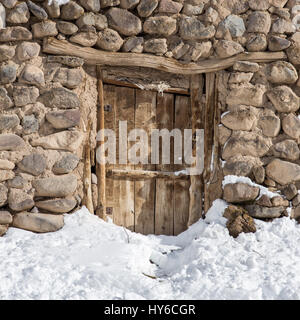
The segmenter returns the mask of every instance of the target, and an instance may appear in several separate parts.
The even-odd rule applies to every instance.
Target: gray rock
[[[7,225],[12,223],[13,219],[11,214],[7,211],[0,211],[0,224],[3,225]]]
[[[264,182],[265,178],[265,170],[263,166],[255,166],[254,168],[253,166],[252,172],[256,182],[259,184],[262,184]]]
[[[100,0],[80,0],[80,3],[87,11],[98,12],[100,11]]]
[[[5,88],[1,88],[0,86],[0,109],[7,109],[12,107],[13,105],[13,103],[10,97],[9,97],[7,92]]]
[[[188,16],[198,15],[202,14],[204,7],[204,3],[199,3],[199,5],[193,5],[188,3],[184,3],[184,7],[183,8],[182,13]]]
[[[273,155],[273,156],[278,157],[283,159],[292,160],[292,161],[295,160],[299,159],[300,151],[298,147],[298,144],[293,140],[284,140],[284,141],[277,143],[276,144],[272,146],[271,151]]]
[[[77,185],[77,177],[72,174],[67,174],[69,175],[55,176],[48,178],[34,180],[32,183],[33,186],[36,190],[35,196],[48,197],[65,197],[71,195],[76,191]]]
[[[201,40],[210,39],[210,38],[214,37],[216,31],[214,26],[210,25],[212,26],[205,27],[205,25],[195,17],[193,17],[189,19],[183,19],[180,21],[179,28],[179,32],[182,39],[187,40]]]
[[[31,86],[32,87],[22,86],[15,86],[13,92],[13,97],[15,104],[17,107],[21,107],[26,105],[28,104],[32,104],[36,102],[38,97],[39,97],[39,89],[35,87]]]
[[[8,181],[8,184],[9,188],[23,189],[27,181],[21,176],[15,176],[14,178]]]
[[[22,125],[24,134],[30,134],[36,132],[38,132],[39,128],[39,122],[34,115],[27,115],[29,116],[24,116],[22,121]]]
[[[265,51],[267,48],[267,44],[268,46],[266,35],[261,33],[253,33],[248,35],[247,40],[246,47],[249,52],[256,52]]]
[[[80,107],[80,101],[76,93],[72,92],[72,91],[62,87],[60,88],[54,88],[45,93],[41,96],[41,99],[45,106],[50,108],[69,109],[75,109]]]
[[[22,71],[19,77],[19,82],[21,83],[30,84],[28,85],[44,86],[45,84],[44,74],[42,70],[36,66],[27,64]]]
[[[127,36],[132,36],[136,35],[142,31],[142,24],[140,19],[136,16],[128,11],[124,9],[116,8],[111,8],[106,14],[108,21],[109,28],[111,28],[117,31],[121,34]]]
[[[87,26],[94,26],[95,24],[95,14],[91,12],[88,12],[83,15],[78,19],[76,20],[76,24],[79,28],[83,28]]]
[[[0,62],[3,62],[12,59],[15,54],[15,48],[14,46],[4,45],[0,45]]]
[[[74,198],[68,199],[61,199],[57,198],[59,199],[54,199],[36,202],[35,204],[37,208],[53,213],[59,213],[57,214],[67,213],[74,209],[77,204],[77,202]]]
[[[27,173],[37,176],[43,173],[46,169],[46,160],[44,156],[39,154],[34,153],[24,157],[21,162],[20,161],[18,165],[19,169]]]
[[[97,34],[94,32],[81,32],[72,36],[69,40],[71,42],[79,44],[85,47],[91,47],[95,45],[98,39]]]
[[[225,176],[228,175],[246,176],[246,177],[250,175],[252,171],[253,167],[253,163],[249,161],[245,160],[236,160],[233,158],[226,160],[224,167],[223,168],[223,172]]]
[[[298,193],[298,191],[295,185],[296,184],[289,184],[289,185],[285,187],[282,191],[285,196],[288,200],[292,200]]]
[[[15,27],[8,27],[4,29],[0,29],[0,42],[18,41],[22,41],[31,40],[32,38],[32,33],[27,29],[23,27],[17,26]]]
[[[171,35],[175,33],[177,28],[177,24],[176,19],[170,18],[172,17],[162,16],[151,17],[147,19],[144,23],[143,27],[143,31],[146,33],[153,35],[155,34],[159,36],[164,36],[166,37]]]
[[[233,183],[229,184],[224,185],[224,192],[223,197],[227,202],[234,203],[239,203],[252,201],[256,199],[258,197],[259,193],[259,189],[258,187],[254,187],[244,183]]]
[[[8,196],[8,191],[7,187],[3,184],[0,183],[0,207],[1,207],[6,204]]]
[[[233,70],[243,72],[257,72],[259,70],[259,66],[258,64],[254,62],[244,61],[237,61],[239,62],[235,62],[233,66]]]
[[[50,6],[48,1],[46,1],[45,3],[44,1],[44,6],[48,13],[51,18],[59,18],[60,16],[60,6],[56,1],[52,1],[51,5]]]
[[[24,140],[20,137],[14,134],[0,134],[0,151],[16,151],[21,149],[24,148],[25,144]]]
[[[268,177],[269,177],[278,183],[282,185],[286,185],[300,180],[300,166],[296,164],[290,162],[284,161],[277,159],[276,159],[267,165],[266,169],[266,173]]]
[[[268,49],[271,51],[281,51],[287,49],[291,44],[292,43],[288,40],[284,38],[276,36],[270,36],[268,39]]]
[[[62,6],[61,11],[61,19],[68,20],[75,20],[79,18],[80,16],[84,14],[84,9],[74,1],[69,1],[66,5]]]
[[[281,206],[279,207],[270,207],[272,208],[256,205],[246,205],[245,208],[248,212],[251,217],[255,218],[264,219],[268,219],[279,218],[283,213],[285,209],[286,208]]]
[[[33,34],[35,38],[39,38],[55,36],[58,34],[58,31],[56,27],[56,23],[53,21],[48,20],[46,21],[45,21],[32,25],[32,28]]]
[[[282,128],[284,132],[285,133],[289,136],[295,139],[299,139],[300,135],[300,119],[293,114],[291,113],[289,114],[283,118],[282,123]]]
[[[38,43],[28,42],[22,42],[17,48],[17,56],[20,61],[24,61],[35,58],[39,55],[40,51],[40,46]]]
[[[137,5],[137,10],[140,17],[149,17],[156,8],[158,5],[158,0],[141,0],[138,6]]]
[[[20,122],[19,117],[15,114],[11,114],[13,115],[0,115],[0,131],[7,130],[11,129],[17,126]]]
[[[0,84],[6,84],[14,82],[16,79],[17,72],[16,67],[16,65],[12,64],[5,64],[0,66]]]
[[[119,51],[123,44],[123,40],[120,36],[117,31],[108,28],[98,33],[98,39],[96,44],[98,48],[109,51],[115,51],[113,52]]]
[[[167,40],[163,38],[159,39],[150,39],[144,42],[144,51],[147,52],[155,54],[161,55],[167,52],[168,48],[167,45]]]
[[[225,40],[219,40],[215,46],[215,50],[218,56],[222,58],[226,58],[243,52],[244,50],[244,48],[238,43],[233,41]]]
[[[27,2],[28,7],[30,11],[34,16],[40,20],[46,20],[48,18],[48,14],[47,13],[44,9],[33,2],[29,0]]]
[[[27,23],[30,17],[30,15],[26,2],[22,2],[18,4],[15,7],[7,13],[6,21],[14,24],[18,24]]]
[[[74,110],[60,111],[55,111],[47,113],[46,116],[47,121],[51,123],[54,128],[59,129],[65,129],[76,126],[79,126],[80,122],[80,112],[79,108]]]
[[[36,213],[20,212],[22,213],[15,214],[13,220],[13,227],[14,227],[34,232],[39,233],[56,232],[64,226],[64,220],[63,215],[59,215],[43,214]]]
[[[61,83],[64,86],[68,88],[73,89],[77,87],[82,83],[83,77],[82,73],[80,69],[59,68],[53,78],[53,81]]]
[[[75,34],[78,30],[78,27],[74,24],[70,22],[62,21],[58,21],[57,23],[57,27],[58,31],[66,35],[71,35]]]
[[[183,6],[181,3],[170,0],[161,0],[159,4],[158,12],[162,13],[171,14],[178,14],[181,10]]]
[[[271,18],[269,12],[255,11],[248,16],[247,23],[247,32],[261,33],[268,34],[269,31],[271,26]]]
[[[299,98],[293,91],[290,87],[286,86],[278,86],[274,88],[273,88],[267,92],[267,95],[270,100],[278,112],[294,112],[298,110],[299,108]]]
[[[11,9],[17,4],[18,0],[1,0],[2,3],[6,8]]]
[[[217,31],[217,36],[219,33],[220,37],[223,37],[225,33],[225,30],[229,30],[230,33],[232,37],[242,37],[246,30],[243,19],[240,17],[232,14],[228,16],[219,24]]]
[[[142,47],[142,46],[144,42],[144,38],[142,37],[131,37],[127,39],[126,39],[123,45],[122,50],[124,52],[134,52],[138,49],[136,48]]]
[[[26,210],[30,210],[34,205],[34,201],[33,201],[32,197],[22,190],[18,189],[14,189],[12,187],[9,191],[8,200],[9,208],[14,211],[18,212]]]
[[[295,32],[296,32],[296,28],[294,24],[290,21],[280,18],[279,18],[273,23],[271,31],[273,33],[282,34],[286,33],[287,34],[291,34]]]
[[[106,29],[108,27],[108,23],[107,19],[105,15],[97,14],[94,16],[95,20],[95,26],[96,30],[100,31]]]
[[[280,131],[281,127],[281,122],[279,117],[278,117],[274,114],[263,114],[265,113],[261,114],[258,120],[257,126],[262,130],[263,135],[267,136],[268,137],[274,137],[278,135]]]
[[[58,161],[54,164],[53,169],[52,169],[55,174],[66,174],[72,172],[77,166],[79,162],[79,158],[76,155],[72,154],[66,154],[68,155],[64,156]]]

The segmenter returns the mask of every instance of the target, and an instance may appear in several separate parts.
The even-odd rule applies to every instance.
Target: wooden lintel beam
[[[54,38],[48,38],[44,40],[43,48],[43,52],[51,54],[76,56],[84,59],[86,64],[99,65],[142,67],[146,67],[172,73],[188,75],[213,72],[226,69],[231,66],[237,61],[269,62],[279,60],[286,59],[286,54],[283,52],[259,52],[243,53],[224,59],[208,59],[194,63],[183,64],[174,59],[147,54],[112,52],[104,51],[92,48],[82,47],[71,43],[65,40],[58,40]]]

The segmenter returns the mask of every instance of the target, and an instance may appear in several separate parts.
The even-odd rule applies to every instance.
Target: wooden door
[[[178,177],[173,173],[185,169],[185,165],[173,164],[173,143],[171,138],[171,163],[167,165],[160,164],[151,164],[151,145],[150,136],[152,129],[166,129],[171,130],[175,128],[182,130],[192,128],[191,117],[191,108],[190,97],[186,95],[178,95],[171,93],[160,94],[154,91],[146,91],[138,89],[105,84],[103,92],[104,96],[105,128],[114,130],[117,138],[117,164],[108,164],[106,167],[108,174],[106,181],[106,211],[116,224],[143,234],[153,234],[176,235],[187,229],[189,221],[190,201],[190,180],[188,176]],[[127,121],[128,134],[131,129],[143,129],[149,134],[148,164],[118,164],[119,156],[119,121]],[[131,149],[133,142],[127,143],[127,149]],[[123,140],[122,148],[126,147]]]

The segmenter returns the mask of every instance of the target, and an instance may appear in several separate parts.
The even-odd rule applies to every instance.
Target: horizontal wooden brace
[[[45,38],[43,46],[43,52],[51,54],[76,56],[84,59],[86,64],[95,65],[126,66],[146,67],[177,74],[183,74],[188,75],[213,72],[225,69],[232,66],[237,61],[269,62],[279,60],[286,59],[286,56],[284,52],[247,52],[223,59],[216,58],[203,60],[196,63],[183,64],[174,59],[147,54],[112,52],[104,51],[92,48],[83,47],[72,44],[65,40],[58,40],[54,38]]]
[[[119,177],[131,179],[150,179],[154,178],[173,179],[189,179],[189,176],[183,172],[169,172],[157,171],[137,170],[115,169],[110,169],[112,170],[107,170],[106,176],[109,177]]]

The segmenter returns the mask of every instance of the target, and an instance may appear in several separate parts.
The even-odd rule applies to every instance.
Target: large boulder
[[[265,111],[260,114],[257,124],[257,127],[261,129],[263,134],[264,135],[268,137],[274,137],[278,135],[280,131],[281,127],[281,123],[280,118],[276,116],[274,112],[269,112]]]
[[[226,184],[224,187],[224,192],[223,197],[227,202],[234,203],[238,203],[247,202],[255,200],[258,196],[260,191],[258,187],[256,187],[243,183],[237,182],[239,183],[234,183]]]
[[[213,37],[214,37],[216,31],[214,26],[209,26],[205,27],[205,25],[199,20],[195,17],[192,17],[188,19],[183,19],[180,21],[179,28],[179,33],[182,39],[185,40],[190,40],[194,41],[201,40],[209,39]]]
[[[244,49],[239,43],[233,41],[227,40],[219,40],[215,46],[215,50],[217,54],[220,58],[225,58],[230,57],[237,54],[241,53],[245,50]]]
[[[286,86],[282,85],[284,86],[278,86],[269,90],[267,93],[267,95],[270,100],[273,104],[277,111],[282,112],[294,112],[298,110],[299,108],[299,98],[293,91],[290,87]]]
[[[33,65],[29,65],[29,64],[25,66],[21,73],[19,77],[19,82],[31,85],[35,85],[39,87],[45,85],[44,73],[43,72],[41,69]]]
[[[236,15],[232,14],[228,16],[219,24],[216,34],[216,38],[217,37],[223,38],[226,33],[227,30],[229,30],[231,36],[234,37],[242,37],[246,30],[243,19]]]
[[[69,1],[68,3],[63,6],[62,5],[61,14],[61,19],[66,20],[75,20],[79,18],[80,16],[84,14],[84,9],[74,1]]]
[[[15,214],[13,220],[13,227],[14,227],[34,232],[39,233],[56,232],[64,226],[64,220],[63,215],[59,215],[43,214],[36,213],[20,212],[22,213]]]
[[[22,41],[31,40],[32,38],[32,33],[26,28],[18,26],[14,27],[8,27],[4,29],[0,29],[0,42],[18,41]]]
[[[256,227],[253,218],[246,213],[242,213],[232,218],[227,221],[226,226],[228,230],[230,235],[235,238],[241,233],[252,233],[256,232]]]
[[[32,25],[32,29],[34,37],[37,38],[41,38],[55,36],[59,33],[58,32],[56,25],[56,22],[48,20],[49,21],[45,21]]]
[[[250,216],[254,218],[265,219],[272,219],[281,217],[285,210],[285,207],[279,206],[281,207],[266,207],[255,204],[253,205],[246,205],[245,208]]]
[[[124,9],[116,8],[111,8],[106,14],[108,22],[109,27],[116,30],[121,34],[127,36],[133,36],[139,34],[142,30],[142,24],[140,19],[136,16],[130,12]]]
[[[18,46],[16,51],[17,55],[17,56],[20,61],[24,61],[29,60],[35,58],[39,55],[40,51],[40,45],[37,43],[27,42],[23,42],[19,45]]]
[[[253,132],[241,131],[234,131],[223,148],[222,157],[225,161],[226,160],[233,156],[240,155],[257,157],[261,157],[265,155],[269,150],[272,144],[270,138],[266,138],[258,134]]]
[[[137,7],[137,11],[140,17],[149,17],[156,8],[158,5],[159,0],[141,0]]]
[[[19,3],[13,8],[8,12],[6,19],[7,22],[14,24],[20,24],[27,23],[30,17],[30,13],[27,6],[26,2],[22,2],[20,3]]]
[[[77,95],[77,94],[70,90],[62,87],[58,87],[60,88],[54,88],[48,91],[41,96],[41,100],[45,106],[50,108],[69,109],[74,109],[79,108],[80,104],[80,101]]]
[[[68,199],[62,199],[58,198],[56,199],[52,199],[43,201],[39,201],[35,203],[35,206],[40,209],[51,212],[52,213],[59,213],[57,214],[63,213],[67,213],[74,209],[77,203],[77,202],[74,198]]]
[[[159,36],[169,36],[175,33],[176,31],[177,24],[176,20],[170,17],[164,16],[154,16],[156,17],[151,17],[146,20],[143,25],[143,31],[146,33],[153,35],[155,34]]]
[[[272,162],[267,165],[266,169],[266,173],[268,177],[269,177],[278,183],[282,185],[286,185],[300,180],[300,166],[296,164],[278,159],[274,159]]]
[[[77,131],[61,131],[61,132],[38,138],[32,141],[31,144],[33,146],[40,146],[46,149],[60,150],[64,150],[74,152],[78,150],[82,145],[85,136],[83,132]],[[1,143],[0,146],[1,148]]]
[[[76,191],[77,185],[77,177],[71,173],[67,175],[57,176],[53,176],[48,178],[38,179],[33,181],[32,184],[36,191],[35,196],[48,197],[65,197],[72,194]]]
[[[268,34],[269,31],[271,26],[271,18],[269,12],[255,11],[248,16],[247,25],[247,32],[259,33]]]
[[[263,97],[266,90],[265,86],[260,84],[254,85],[250,84],[242,84],[233,88],[229,91],[229,93],[226,98],[226,103],[230,105],[248,105],[252,106],[261,107],[263,103]]]
[[[113,51],[114,52],[119,51],[122,46],[124,41],[123,40],[120,36],[117,31],[108,28],[101,31],[98,34],[98,39],[96,45],[98,48],[109,51]]]

